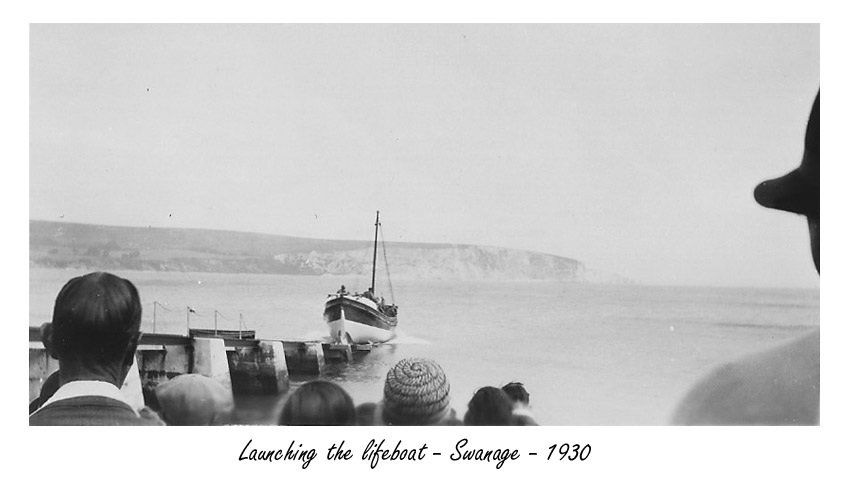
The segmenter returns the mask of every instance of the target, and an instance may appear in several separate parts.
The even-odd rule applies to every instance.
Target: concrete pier
[[[325,361],[340,362],[352,362],[358,356],[368,353],[372,350],[373,345],[369,344],[346,344],[322,343]]]
[[[289,377],[283,342],[279,341],[261,341],[259,345],[260,354],[259,373],[258,379],[262,384],[262,388],[265,393],[276,393],[288,391]]]
[[[349,362],[372,349],[371,345],[330,344],[319,341],[289,341],[246,339],[143,333],[137,350],[135,363],[123,386],[128,399],[140,408],[145,404],[156,408],[154,389],[160,384],[182,374],[197,373],[215,379],[235,394],[275,394],[285,392],[289,389],[289,374],[318,376],[323,373],[327,363]],[[30,327],[30,358],[29,387],[30,401],[37,397],[46,378],[59,368],[58,361],[49,356],[41,340],[41,328]]]
[[[353,357],[352,346],[348,344],[338,344],[324,343],[323,345],[324,357],[326,360],[339,361],[352,361]]]
[[[224,340],[217,338],[206,338],[198,337],[193,339],[193,348],[194,352],[193,365],[190,373],[200,374],[209,377],[223,385],[227,389],[232,390],[232,384]]]
[[[145,406],[145,400],[142,389],[142,383],[140,377],[140,370],[137,358],[135,358],[121,389],[131,406],[137,410],[139,410]]]
[[[136,352],[143,393],[147,404],[155,404],[155,398],[154,389],[160,384],[180,375],[192,372],[194,351],[192,340],[182,335],[152,334],[144,334]]]
[[[42,386],[47,377],[59,369],[59,362],[49,355],[41,340],[41,329],[31,327],[29,345],[29,401],[35,399],[39,394]],[[139,409],[143,408],[145,403],[140,372],[140,365],[136,357],[121,389],[126,399],[134,408]]]
[[[283,345],[289,373],[291,374],[312,375],[318,375],[322,373],[325,365],[325,358],[322,342],[310,342],[284,341]]]
[[[29,346],[29,400],[31,401],[37,397],[44,382],[50,374],[59,369],[59,365],[57,360],[50,357],[40,340],[40,332],[37,341],[30,339]]]
[[[282,342],[278,341],[246,340],[225,340],[225,344],[233,391],[237,394],[274,394],[286,391],[288,387],[288,369]]]

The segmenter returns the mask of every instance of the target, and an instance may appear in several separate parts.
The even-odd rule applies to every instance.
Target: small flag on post
[[[191,336],[190,325],[190,314],[196,314],[195,310],[189,306],[187,306],[186,315],[186,325],[188,336]]]

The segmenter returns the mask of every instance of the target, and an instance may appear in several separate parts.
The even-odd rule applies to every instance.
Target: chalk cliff
[[[311,239],[241,232],[189,229],[120,227],[32,220],[30,224],[30,267],[214,272],[229,273],[266,273],[308,275],[368,275],[372,258],[372,244],[364,241],[346,241]],[[599,282],[620,281],[586,269],[580,261],[570,258],[528,251],[482,246],[418,243],[388,243],[387,263],[392,277],[418,279],[470,280],[539,280]],[[384,256],[379,249],[380,275],[384,270]]]
[[[563,257],[526,251],[502,248],[462,245],[418,246],[389,244],[390,253],[387,257],[387,267],[392,277],[420,279],[491,280],[544,280],[577,281],[583,279],[584,267],[579,261]],[[364,275],[371,273],[372,248],[363,248],[333,252],[285,253],[276,255],[275,259],[288,266],[296,266],[317,274]],[[380,271],[385,269],[385,258],[381,250],[378,258]]]

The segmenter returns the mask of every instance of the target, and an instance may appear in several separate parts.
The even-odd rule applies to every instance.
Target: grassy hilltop
[[[369,273],[373,242],[312,239],[242,232],[192,229],[123,227],[30,220],[30,265],[34,267],[218,272],[229,273],[265,273],[307,275],[335,274],[342,275]],[[389,243],[387,247],[391,274],[400,277],[455,279],[550,280],[579,281],[586,278],[584,266],[578,260],[546,254],[502,248],[464,245],[410,243]]]

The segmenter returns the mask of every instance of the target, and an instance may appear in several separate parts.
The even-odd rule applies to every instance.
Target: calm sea
[[[514,380],[525,383],[538,420],[542,425],[664,425],[678,400],[699,375],[720,361],[770,347],[807,332],[819,324],[819,290],[674,287],[575,284],[546,282],[488,282],[406,281],[395,279],[392,286],[399,312],[399,336],[394,343],[379,347],[355,362],[330,365],[324,377],[342,384],[358,403],[379,400],[386,371],[399,359],[412,356],[434,358],[445,370],[452,386],[452,404],[462,416],[475,389],[488,385],[500,386]],[[348,290],[365,290],[368,278],[230,274],[115,271],[137,284],[144,304],[143,331],[153,332],[155,301],[155,332],[184,334],[187,326],[213,328],[216,309],[218,329],[238,329],[241,315],[246,328],[256,330],[260,339],[318,340],[327,335],[321,316],[326,295],[345,284]],[[30,271],[30,325],[38,325],[50,319],[54,298],[65,281],[85,271],[34,269]],[[238,398],[241,422],[267,422],[281,398]],[[388,285],[376,289],[389,300]],[[187,305],[197,312],[187,318]]]

